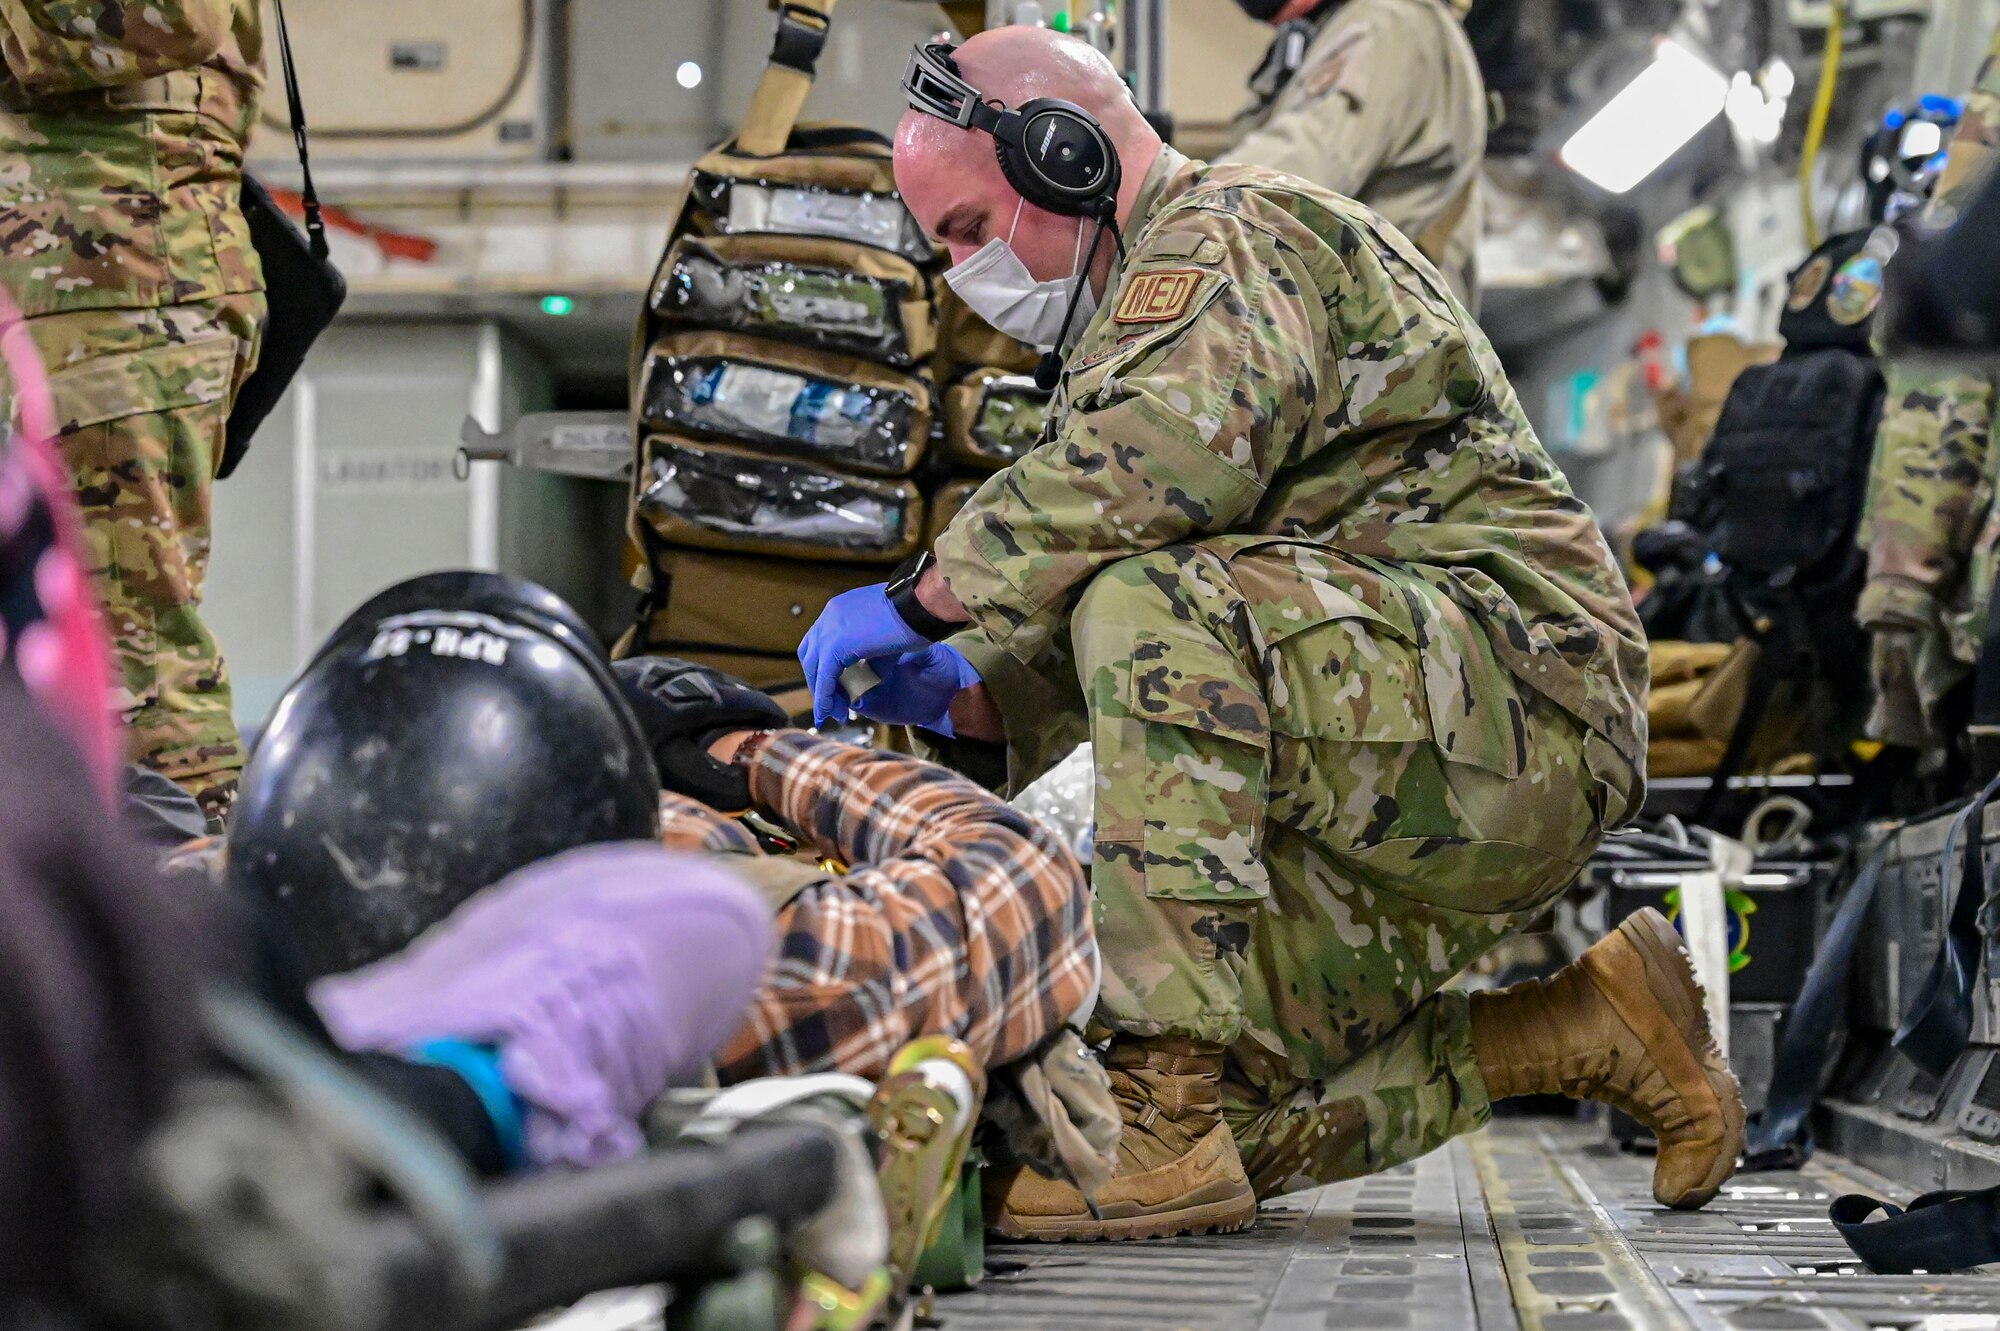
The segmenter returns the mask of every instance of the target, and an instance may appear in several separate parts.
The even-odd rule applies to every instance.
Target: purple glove
[[[868,718],[885,723],[919,726],[947,736],[953,736],[949,715],[950,702],[959,692],[982,682],[980,675],[958,650],[945,644],[933,644],[925,649],[893,658],[876,658],[867,662],[882,682],[855,701],[855,709]]]
[[[812,693],[816,725],[846,720],[852,709],[840,683],[841,674],[861,660],[897,656],[926,647],[929,641],[910,627],[888,601],[885,584],[875,584],[847,591],[831,599],[800,645],[799,657]]]
[[[771,912],[756,894],[711,861],[639,842],[584,847],[536,864],[479,893],[401,952],[361,970],[317,981],[310,996],[337,1039],[349,1049],[403,1050],[439,1038],[497,1046],[508,1087],[527,1104],[526,1149],[532,1163],[595,1164],[632,1155],[643,1145],[639,1116],[666,1087],[696,1079],[706,1061],[739,1027],[774,952]]]

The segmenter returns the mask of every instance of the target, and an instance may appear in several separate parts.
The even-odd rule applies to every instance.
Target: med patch
[[[1194,267],[1141,271],[1130,278],[1113,316],[1115,323],[1158,323],[1171,321],[1184,313],[1196,292],[1204,273]]]

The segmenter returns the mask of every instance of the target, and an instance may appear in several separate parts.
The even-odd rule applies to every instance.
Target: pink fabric
[[[55,444],[57,425],[48,377],[17,304],[0,287],[0,350],[20,420],[0,448],[0,543],[20,532],[35,511],[45,509],[50,515],[56,539],[33,559],[33,594],[43,617],[27,625],[13,643],[0,623],[0,658],[11,658],[34,700],[58,723],[81,754],[91,778],[107,802],[116,800],[121,741],[109,694],[111,667],[106,635],[86,571],[88,565],[80,518],[67,473]]]
[[[403,952],[350,974],[324,978],[311,989],[313,1001],[337,1039],[351,1049],[401,1049],[424,1040],[454,1038],[498,1046],[506,1080],[528,1107],[525,1147],[532,1162],[589,1165],[633,1155],[642,1145],[639,1116],[666,1087],[695,1080],[715,1050],[739,1027],[772,959],[774,932],[769,909],[757,894],[709,860],[643,842],[581,848],[521,870],[472,898]]]

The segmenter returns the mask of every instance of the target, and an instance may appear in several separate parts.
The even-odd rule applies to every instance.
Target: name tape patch
[[[1115,321],[1125,323],[1150,323],[1171,321],[1183,313],[1192,299],[1204,274],[1200,269],[1184,268],[1149,271],[1135,275],[1128,283],[1113,317]]]

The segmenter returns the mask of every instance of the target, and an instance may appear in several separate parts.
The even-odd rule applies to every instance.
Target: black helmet
[[[528,616],[545,621],[542,626],[554,636],[566,638],[591,659],[602,662],[594,634],[569,603],[544,587],[521,578],[474,570],[448,570],[419,575],[382,590],[358,607],[324,640],[313,656],[314,663],[356,634],[372,637],[375,624],[392,616],[422,610],[447,609],[494,614],[512,618]]]
[[[244,774],[228,837],[229,872],[236,885],[273,902],[315,975],[351,969],[398,950],[480,888],[529,863],[586,843],[657,838],[659,781],[648,747],[604,656],[575,612],[543,587],[495,573],[453,572],[424,575],[383,591],[343,622],[281,698]]]

